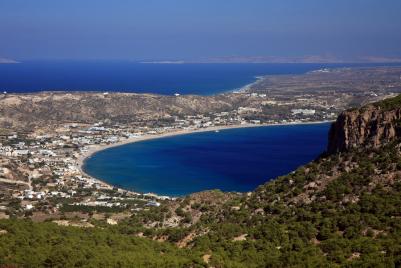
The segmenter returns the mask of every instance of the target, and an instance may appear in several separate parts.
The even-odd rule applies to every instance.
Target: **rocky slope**
[[[329,153],[291,173],[268,182],[249,193],[224,193],[216,191],[195,194],[185,198],[167,202],[158,207],[136,213],[129,218],[112,227],[95,220],[91,222],[97,227],[83,231],[73,227],[60,227],[47,223],[35,224],[19,220],[0,221],[0,264],[31,267],[34,259],[37,266],[92,267],[106,266],[137,267],[213,267],[401,267],[401,141],[397,127],[400,116],[401,96],[355,110],[344,112],[333,126],[330,136]],[[141,256],[151,260],[145,263]],[[146,247],[133,247],[145,243]]]
[[[34,94],[4,94],[0,95],[0,128],[7,128],[11,129],[24,128],[29,129],[35,126],[54,124],[58,124],[66,122],[89,123],[97,122],[101,120],[110,120],[116,123],[129,123],[138,120],[153,120],[177,115],[179,116],[218,112],[232,110],[240,106],[245,105],[249,106],[248,100],[245,96],[238,94],[225,94],[213,96],[197,96],[187,95],[179,97],[148,94],[122,93],[113,93],[107,94],[92,92],[85,93],[81,92],[70,93],[60,92],[46,92]]]
[[[344,112],[333,125],[330,137],[331,154],[327,154],[287,175],[277,178],[262,185],[251,193],[230,195],[215,192],[206,198],[197,198],[195,194],[173,204],[150,212],[154,214],[137,215],[136,220],[140,219],[147,225],[157,226],[170,221],[170,217],[176,220],[175,228],[151,229],[150,236],[161,237],[178,245],[205,252],[210,264],[215,267],[365,267],[396,267],[401,264],[401,226],[399,222],[401,215],[401,145],[397,122],[400,117],[401,96],[355,110]],[[155,223],[156,215],[160,216]]]
[[[397,138],[401,137],[401,128],[400,124],[401,116],[401,107],[396,103],[401,102],[401,97],[396,97],[396,98],[386,101],[369,105],[359,110],[355,109],[346,111],[340,114],[336,122],[332,126],[329,133],[328,153],[334,153],[348,150],[362,146],[364,146],[376,148],[382,145]]]

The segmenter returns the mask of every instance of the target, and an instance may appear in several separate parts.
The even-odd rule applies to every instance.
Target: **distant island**
[[[401,0],[334,0],[174,1],[159,0],[143,1],[25,1],[0,0],[0,268],[321,268],[401,268]]]
[[[201,59],[183,60],[156,60],[140,61],[140,63],[167,64],[199,63],[284,63],[344,63],[401,63],[401,57],[372,56],[348,57],[341,57],[329,55],[308,55],[306,56],[300,56],[294,57],[282,56],[284,57],[276,56],[225,56],[205,58]]]
[[[4,58],[0,58],[0,64],[11,64],[20,63],[17,61],[12,59]]]

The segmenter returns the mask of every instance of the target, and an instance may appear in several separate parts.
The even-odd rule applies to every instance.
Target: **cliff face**
[[[348,150],[360,146],[376,148],[396,138],[401,137],[401,106],[398,105],[389,109],[385,109],[377,105],[369,105],[358,110],[346,111],[340,114],[337,120],[333,123],[329,132],[329,141],[327,151],[329,154]]]

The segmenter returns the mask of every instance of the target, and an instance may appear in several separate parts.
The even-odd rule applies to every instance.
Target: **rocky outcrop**
[[[329,139],[327,151],[330,154],[344,151],[361,146],[368,147],[378,147],[401,136],[401,130],[400,126],[401,118],[401,105],[390,110],[381,108],[380,105],[369,105],[357,110],[353,110],[342,112],[334,123],[333,123],[329,132]]]

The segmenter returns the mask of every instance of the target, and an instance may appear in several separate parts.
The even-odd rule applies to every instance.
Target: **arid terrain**
[[[229,113],[231,117],[240,117],[245,120],[256,120],[263,123],[285,122],[297,120],[312,121],[333,120],[341,110],[358,106],[385,98],[401,92],[401,67],[384,67],[382,68],[366,68],[321,70],[302,75],[280,75],[264,77],[240,92],[222,94],[211,96],[197,96],[193,95],[171,96],[147,94],[90,92],[46,92],[31,94],[0,94],[0,130],[5,133],[15,130],[26,131],[31,131],[36,128],[56,126],[65,123],[82,123],[87,124],[103,121],[110,124],[138,124],[145,122],[149,125],[167,125],[175,120],[183,120],[189,116],[201,115],[213,118],[222,113]]]

